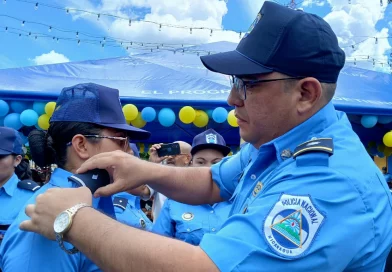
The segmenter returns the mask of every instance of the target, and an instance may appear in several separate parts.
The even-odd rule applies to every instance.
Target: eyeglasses
[[[268,82],[278,81],[287,80],[302,79],[305,77],[293,77],[285,78],[273,79],[269,79],[253,80],[245,81],[240,78],[235,76],[231,76],[230,79],[231,88],[235,89],[237,92],[241,100],[246,100],[246,91],[247,87],[258,84]]]
[[[122,147],[122,151],[126,152],[130,147],[129,146],[129,141],[128,137],[111,136],[101,135],[82,135],[87,138],[107,139],[116,140],[122,142],[120,145]],[[69,146],[73,144],[70,142],[66,145]]]

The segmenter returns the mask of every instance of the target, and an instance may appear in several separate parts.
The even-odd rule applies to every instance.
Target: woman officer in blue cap
[[[222,224],[228,217],[232,204],[228,201],[222,202],[212,205],[207,204],[196,206],[185,204],[168,199],[165,203],[158,218],[153,226],[153,232],[169,237],[173,237],[194,245],[199,245],[204,234],[209,233],[215,233],[220,229]],[[226,144],[222,136],[213,129],[208,130],[194,137],[191,151],[192,159],[190,167],[208,167],[219,162],[230,153],[230,148]]]
[[[33,181],[27,179],[31,178],[31,174],[28,163],[22,160],[23,152],[22,140],[18,131],[7,127],[0,127],[0,245],[6,231],[16,217],[23,206],[27,201],[40,186]]]
[[[119,150],[130,153],[129,139],[142,140],[150,136],[149,132],[130,126],[126,123],[120,102],[118,90],[94,84],[88,83],[63,89],[56,103],[56,108],[50,120],[50,126],[47,132],[34,130],[29,136],[30,150],[34,161],[41,168],[55,164],[59,167],[54,170],[48,183],[40,189],[40,194],[51,188],[63,188],[78,187],[67,179],[89,158],[100,153]],[[58,241],[51,241],[38,234],[20,231],[19,223],[27,218],[23,209],[10,227],[4,239],[0,249],[0,268],[4,271],[28,271],[33,272],[37,271],[44,272],[54,271],[59,272],[100,271],[100,269],[85,256],[79,252],[70,244],[64,242],[60,236]],[[93,198],[93,207],[99,209],[111,216],[115,217],[114,209],[111,197],[105,198]],[[38,192],[26,204],[35,203]]]

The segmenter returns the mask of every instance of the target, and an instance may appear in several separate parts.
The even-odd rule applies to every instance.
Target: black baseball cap
[[[207,69],[223,74],[239,76],[244,75],[265,74],[273,72],[279,72],[294,77],[313,77],[324,83],[336,83],[340,72],[345,62],[345,52],[339,47],[337,38],[330,26],[325,20],[316,15],[292,9],[270,1],[266,1],[251,26],[234,51],[225,52],[201,57],[201,60]]]
[[[49,122],[62,122],[66,121],[71,122],[80,122],[96,124],[106,128],[112,128],[125,131],[132,140],[144,140],[150,137],[150,132],[128,125],[123,114],[121,103],[119,97],[119,90],[92,83],[85,83],[69,87],[63,89],[57,100],[55,110]]]

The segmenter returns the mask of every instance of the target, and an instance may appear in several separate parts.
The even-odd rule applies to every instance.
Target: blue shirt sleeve
[[[226,157],[220,162],[212,166],[211,165],[212,178],[217,185],[220,189],[220,194],[222,198],[227,200],[231,198],[238,184],[240,178],[244,170],[250,159],[252,152],[256,152],[251,145],[247,144],[236,154],[230,157]]]
[[[344,176],[326,168],[314,172],[318,174],[301,173],[301,169],[296,169],[300,174],[288,174],[267,188],[262,189],[263,193],[254,199],[249,198],[243,213],[236,214],[230,217],[219,232],[215,235],[206,234],[202,240],[200,246],[212,260],[221,271],[280,271],[286,269],[292,271],[343,271],[348,264],[348,260],[354,260],[360,251],[362,256],[369,252],[376,250],[374,240],[379,238],[375,233],[372,213],[366,212],[367,204],[362,196],[355,188],[355,182]],[[306,221],[309,229],[318,230],[312,234],[310,230],[306,233],[302,233],[302,242],[297,245],[275,231],[277,225],[266,224],[273,221],[289,223],[280,229],[295,225],[293,220],[287,220],[288,216],[309,213],[311,220],[302,220],[303,225]],[[275,209],[280,205],[296,204],[295,200],[300,197],[309,199],[313,206],[299,204],[298,209],[286,211],[286,215],[282,213],[285,209]],[[286,245],[294,250],[302,250],[301,246],[306,247],[302,253],[290,258],[282,245]],[[292,195],[293,201],[279,203],[283,195]],[[379,263],[373,260],[375,269],[365,271],[380,271]],[[355,271],[362,271],[360,266],[368,260],[362,260]],[[385,192],[379,191],[379,197],[385,201]],[[321,216],[313,216],[316,209]],[[320,190],[320,183],[324,184],[324,190]],[[346,256],[344,260],[340,259],[343,252]],[[343,215],[353,220],[343,220]],[[385,207],[386,203],[381,203],[380,207]],[[290,237],[290,233],[286,233],[286,237]],[[391,222],[383,222],[387,225]]]
[[[170,214],[170,204],[171,200],[167,199],[165,202],[157,219],[154,223],[152,228],[152,232],[169,237],[175,237],[175,226]]]

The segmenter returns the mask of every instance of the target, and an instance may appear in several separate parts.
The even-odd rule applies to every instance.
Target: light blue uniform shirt
[[[5,272],[23,271],[36,272],[50,272],[54,271],[59,272],[69,272],[76,271],[80,272],[95,271],[101,271],[99,268],[80,252],[72,255],[68,254],[60,248],[57,241],[49,240],[39,234],[21,231],[19,228],[21,222],[28,219],[28,218],[23,209],[10,227],[5,236],[2,244],[0,248],[0,267]],[[71,188],[76,186],[66,179],[73,174],[57,167],[53,173],[49,182],[43,186],[32,197],[25,205],[34,203],[37,196],[42,193],[51,188]],[[93,200],[93,206],[98,207],[99,198]],[[72,244],[65,243],[66,248],[72,248]]]
[[[336,111],[331,102],[311,118],[280,137],[262,146],[257,150],[250,145],[246,146],[236,155],[212,166],[213,179],[220,188],[221,196],[226,199],[234,199],[232,214],[216,235],[206,234],[201,242],[201,247],[221,271],[356,271],[377,272],[382,271],[392,244],[392,199],[388,187],[382,174],[365,150],[358,137],[352,130],[349,120],[344,113]],[[323,152],[312,152],[304,153],[294,158],[287,155],[289,150],[293,152],[299,145],[313,138],[333,138],[334,151],[333,155]],[[319,143],[315,140],[306,144],[308,150]]]
[[[15,173],[10,178],[0,189],[0,236],[3,236],[7,227],[14,221],[18,214],[21,209],[28,200],[39,187],[36,183],[34,187],[31,187],[31,190],[18,188],[17,183],[18,185],[19,180]],[[0,241],[1,244],[1,238]]]
[[[222,224],[228,217],[231,207],[230,203],[227,201],[211,205],[200,205],[196,206],[180,203],[170,199],[166,200],[158,217],[153,226],[153,232],[169,237],[173,237],[180,240],[184,241],[193,245],[198,245],[205,233],[211,233],[213,234],[220,230]]]
[[[113,198],[113,202],[115,214],[118,221],[133,227],[150,231],[152,227],[152,223],[150,220],[141,209],[140,202],[140,198],[131,194],[122,192],[114,195]]]

